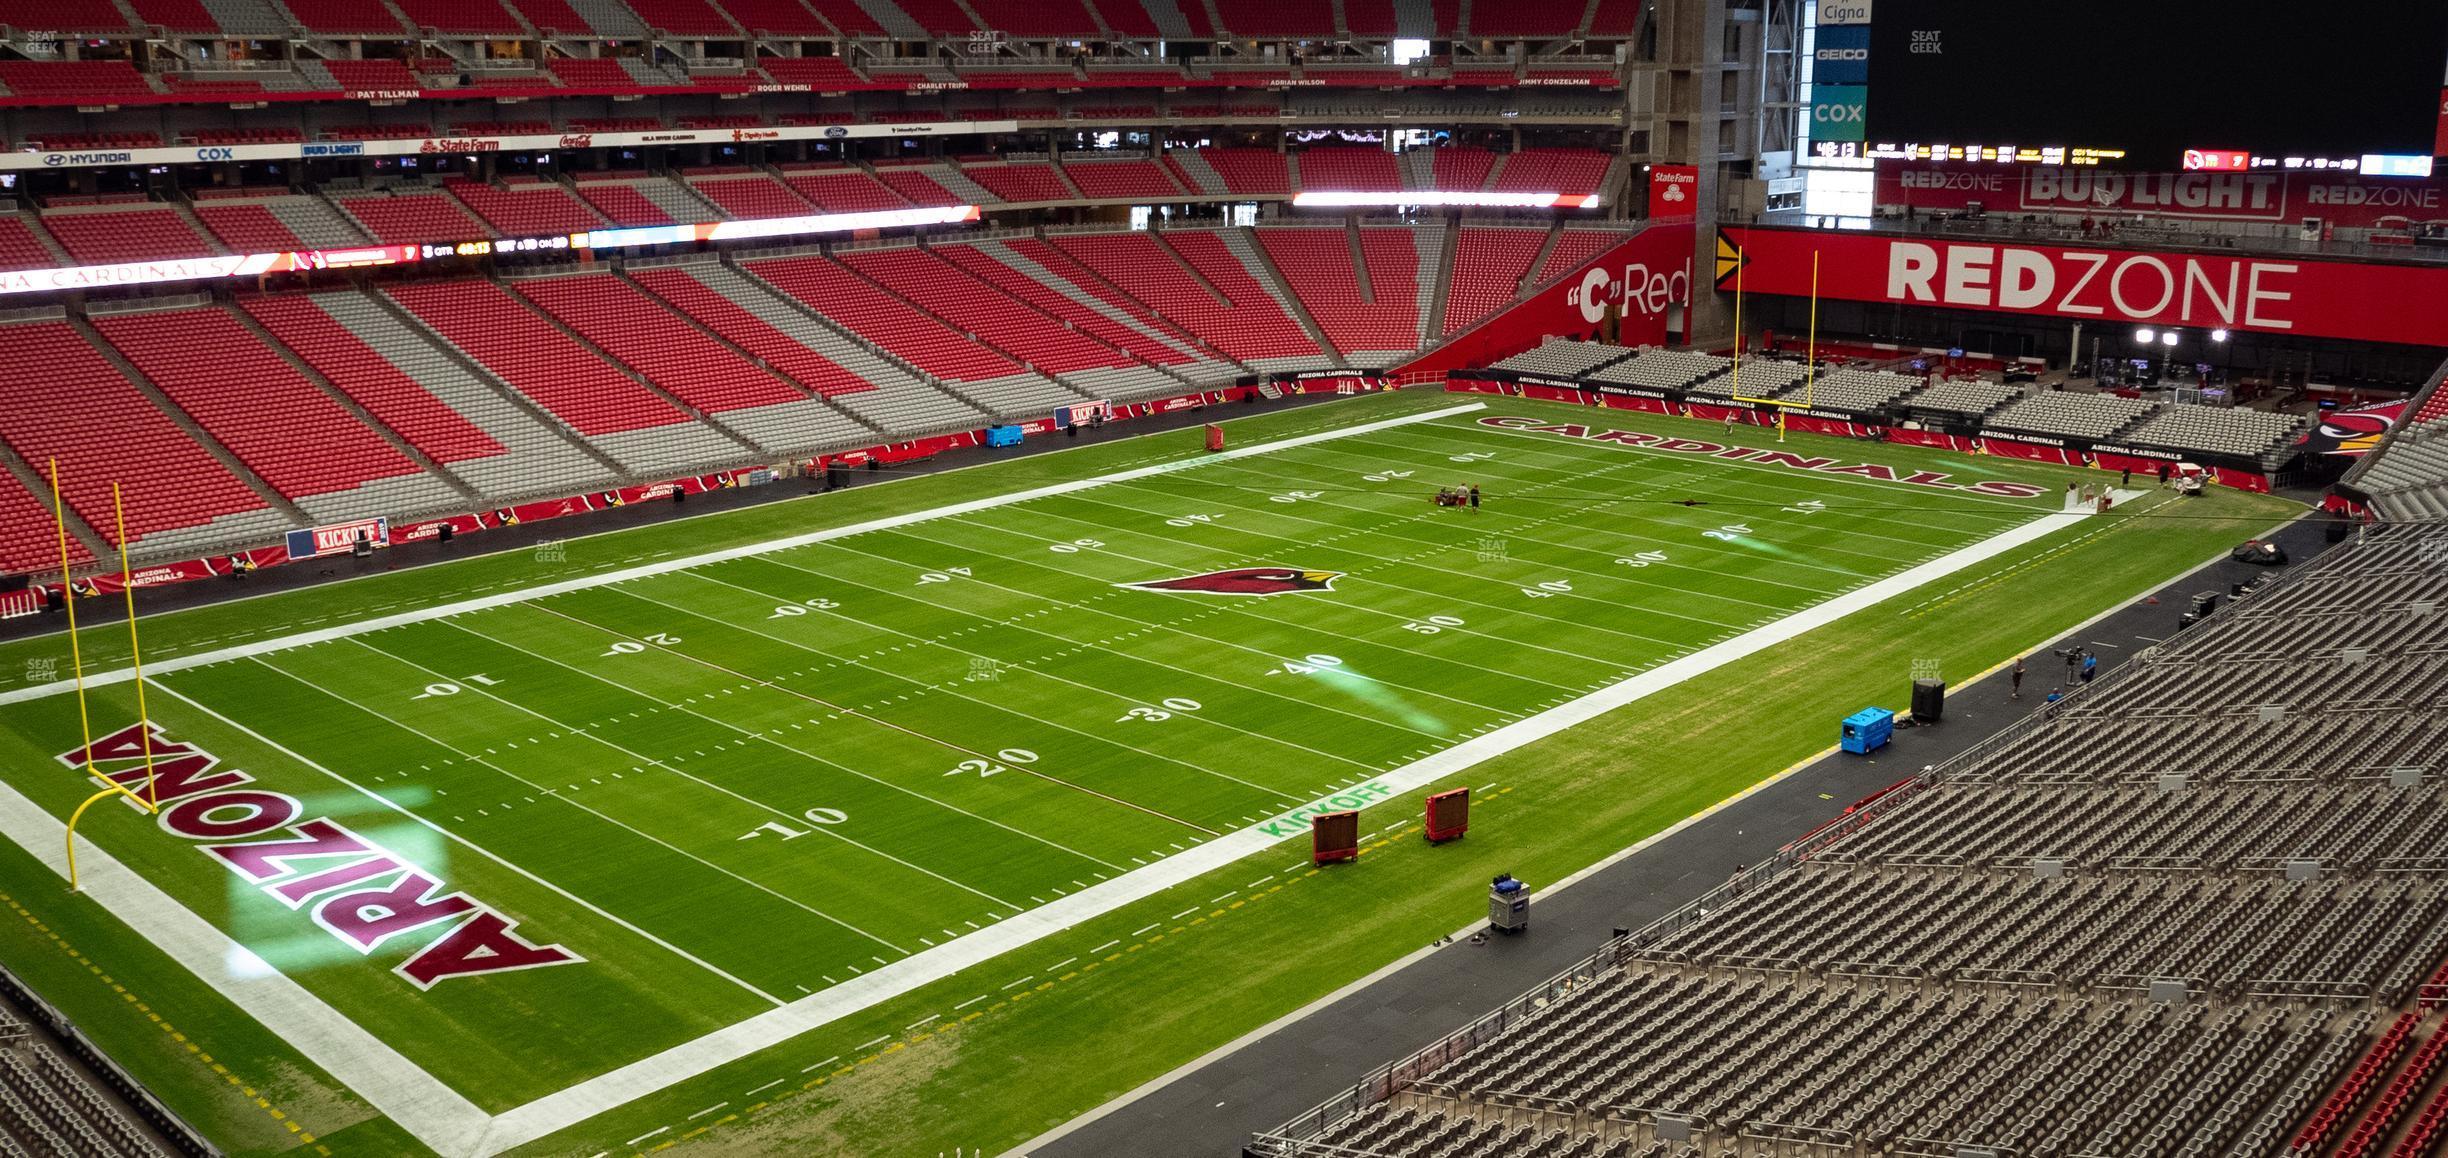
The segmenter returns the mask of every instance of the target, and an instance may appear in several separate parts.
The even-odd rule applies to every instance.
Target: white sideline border
[[[286,976],[272,974],[285,988],[258,989],[228,977],[228,962],[248,950],[113,860],[126,882],[106,905],[114,914],[142,916],[137,931],[243,1009],[263,992],[300,1007],[317,1034],[302,1043],[281,1026],[266,1026],[338,1076],[381,1072],[381,1080],[346,1084],[421,1141],[445,1155],[481,1158],[520,1146],[1157,893],[1302,834],[1270,835],[1262,829],[1272,818],[783,1006],[754,1016],[490,1117]],[[2042,512],[2023,524],[1380,775],[1363,778],[1399,796],[2009,551],[2091,517],[2086,512]],[[1486,405],[1474,402],[1041,487],[249,643],[153,664],[158,675],[755,555],[1348,437],[1475,412]],[[38,856],[62,840],[63,824],[0,783],[0,832]],[[67,693],[73,685],[52,684],[0,693],[0,706]],[[85,677],[88,687],[128,682],[133,672],[123,669]]]
[[[1303,829],[1270,836],[1261,825],[1252,825],[947,943],[505,1112],[493,1119],[478,1153],[488,1155],[533,1141],[713,1068],[906,993],[1307,833]],[[1364,778],[1401,796],[1508,752],[1850,615],[1977,563],[2034,542],[2091,516],[2063,511],[2044,513],[2017,527],[1829,600],[1378,776]]]
[[[1029,1158],[1035,1150],[1054,1143],[1190,1075],[1228,1057],[1383,980],[1449,946],[1435,942],[1413,950],[1356,979],[1237,1038],[1004,1151],[1006,1158]],[[1694,824],[1787,779],[1841,750],[1839,745],[1829,745],[1672,824],[1594,862],[1539,890],[1539,896],[1555,895],[1671,837]],[[2056,631],[2014,652],[2018,658],[2037,652],[2053,641],[2085,633],[2094,625],[2133,606],[2163,588],[2176,584],[2225,560],[2218,554],[2180,575],[2154,583],[2110,605],[2084,621]],[[2008,658],[1949,688],[1951,695],[1981,683],[2013,665]],[[1486,927],[1484,920],[1474,920],[1448,935],[1450,939],[1463,938]],[[2301,518],[2291,516],[2258,536],[2266,540]]]
[[[1479,411],[1486,404],[1474,402],[1232,449],[1215,453],[901,514],[494,594],[152,662],[149,669],[157,676],[202,666],[377,632],[382,630],[786,550],[875,531],[982,511],[1108,485],[1164,475],[1222,462]],[[77,686],[66,681],[0,691],[0,706],[70,693]],[[132,668],[84,675],[83,686],[91,689],[130,681]]]
[[[313,586],[313,590],[328,590],[350,584],[456,564],[511,551],[502,551],[430,560],[391,570],[338,577]],[[162,609],[148,614],[148,618],[162,618],[294,594],[297,588],[256,591],[227,599]],[[991,459],[918,474],[895,475],[858,484],[864,490],[1006,465],[1011,459]],[[574,534],[558,541],[572,543],[626,535],[643,535],[669,526],[661,522],[638,525],[610,527]],[[1173,430],[1150,430],[1111,441],[1041,450],[1034,457],[1068,454],[1112,446],[1126,446],[1135,441],[1178,432]],[[5,640],[7,646],[63,636],[67,629],[63,626]],[[1302,404],[1312,407],[1382,396],[1378,394],[1319,396],[1322,400]],[[1226,425],[1277,412],[1255,414],[1225,415],[1210,420],[1212,425]],[[758,509],[754,506],[712,513],[705,518],[721,518]]]

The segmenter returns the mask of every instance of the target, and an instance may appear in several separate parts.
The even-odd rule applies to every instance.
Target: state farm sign
[[[2217,254],[2185,254],[2126,249],[1962,242],[1862,233],[1728,227],[1722,233],[1742,252],[1746,292],[1801,296],[1811,293],[1813,254],[1819,255],[1821,296],[1842,300],[2039,315],[2100,322],[2231,329],[2431,346],[2448,346],[2448,314],[2436,304],[2448,300],[2448,268]],[[1730,292],[1730,276],[1717,286]]]

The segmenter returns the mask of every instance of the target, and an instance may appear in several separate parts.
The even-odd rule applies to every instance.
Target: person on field
[[[2011,699],[2020,700],[2020,691],[2026,672],[2026,665],[2023,658],[2019,657],[2015,661],[2010,673],[2011,683]]]
[[[1481,495],[1480,488],[1476,483],[1469,486],[1468,499],[1470,508],[1475,511],[1481,506]]]

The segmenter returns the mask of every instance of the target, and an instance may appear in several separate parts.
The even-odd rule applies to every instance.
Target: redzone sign
[[[1811,293],[1812,252],[1820,254],[1820,295],[1843,300],[2052,316],[2086,321],[2234,329],[2431,346],[2448,346],[2448,316],[2436,304],[2448,300],[2448,269],[2368,263],[1935,240],[1870,234],[1727,227],[1722,234],[1744,254],[1746,292],[1801,296]],[[1717,287],[1730,292],[1730,276]]]
[[[422,990],[454,978],[580,963],[585,959],[558,945],[537,945],[517,935],[515,922],[464,893],[453,890],[403,857],[325,817],[297,821],[305,807],[296,797],[256,787],[249,773],[219,767],[219,758],[187,744],[170,741],[156,728],[137,723],[93,743],[90,762],[110,780],[138,792],[148,791],[147,753],[153,764],[149,789],[159,808],[156,821],[165,831],[202,845],[199,850],[281,905],[305,913],[313,923],[360,955],[369,955],[397,937],[421,931],[440,933],[391,971]],[[71,769],[87,766],[87,750],[79,747],[56,757]]]

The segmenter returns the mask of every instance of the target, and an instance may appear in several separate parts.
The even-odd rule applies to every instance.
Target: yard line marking
[[[624,1143],[625,1146],[634,1146],[646,1140],[668,1132],[671,1127],[667,1125],[631,1139]]]
[[[1473,402],[1236,448],[1225,451],[982,498],[591,575],[214,650],[154,660],[149,669],[156,678],[212,662],[249,657],[467,613],[691,569],[711,563],[751,557],[870,532],[1003,507],[1116,483],[1197,469],[1202,466],[1484,410],[1486,404]],[[73,686],[55,682],[0,691],[0,706],[74,691]],[[131,668],[87,673],[82,684],[89,689],[126,682],[134,676]]]
[[[692,1121],[722,1109],[731,1104],[726,1101],[688,1115],[686,1120]]]
[[[1270,791],[1263,786],[1202,767],[1191,763],[1152,752],[1110,738],[1089,733],[1051,720],[991,704],[959,692],[952,692],[959,698],[995,710],[1024,716],[1048,727],[1074,734],[1094,743],[1100,743],[1131,750],[1145,756],[1180,766],[1191,771],[1232,781],[1262,792]],[[1124,798],[1110,795],[1058,777],[1031,767],[1023,767],[1021,770],[1042,779],[1063,785],[1068,788],[1136,810],[1160,817],[1177,824],[1212,834],[1217,831],[1188,820],[1170,815],[1148,806],[1136,803]],[[807,651],[814,654],[827,654],[820,650],[758,629],[729,623],[711,616],[633,592],[624,592],[623,594],[662,606],[679,613],[712,623],[776,641],[799,650]],[[902,726],[864,712],[856,712],[860,717],[952,750],[981,759],[991,759],[987,753],[967,748],[948,740]],[[769,598],[775,598],[771,594],[700,574],[693,577]],[[1129,697],[1085,684],[1076,684],[1066,679],[1061,681],[1121,701],[1130,702]],[[665,647],[671,654],[721,670],[727,670],[710,661]],[[778,685],[772,685],[776,691],[806,699],[815,700],[813,696],[799,690]],[[883,672],[905,682],[911,682],[891,672]],[[900,696],[896,702],[908,700],[909,696],[905,694]],[[783,566],[790,566],[777,560],[765,560]],[[954,652],[963,650],[939,644]],[[914,641],[932,643],[913,636]],[[853,586],[867,587],[867,585],[851,582]],[[1030,670],[1025,665],[1008,665]],[[868,587],[867,589],[882,592],[880,588]],[[974,656],[978,653],[965,653]],[[598,628],[607,631],[612,629]]]
[[[357,793],[362,793],[362,796],[369,796],[388,808],[410,820],[414,820],[421,825],[425,825],[435,832],[439,832],[448,840],[452,840],[460,845],[464,845],[477,852],[487,859],[505,869],[509,869],[509,872],[516,872],[520,876],[524,876],[531,881],[536,881],[536,884],[540,884],[567,901],[583,908],[590,913],[595,913],[595,915],[619,926],[619,928],[626,928],[631,933],[636,933],[639,937],[661,946],[665,950],[687,962],[715,975],[715,977],[721,977],[727,982],[731,982],[741,989],[747,989],[747,991],[769,1001],[773,1001],[777,1006],[784,1003],[778,997],[763,991],[765,989],[758,989],[748,982],[744,982],[738,977],[732,977],[732,974],[718,967],[691,952],[660,938],[656,938],[655,933],[648,933],[642,928],[637,928],[633,923],[629,923],[626,918],[620,918],[609,913],[603,908],[585,898],[565,889],[552,881],[546,881],[542,876],[538,876],[519,864],[515,864],[496,852],[493,852],[483,845],[479,845],[466,837],[450,830],[442,825],[437,825],[431,820],[427,820],[419,815],[408,810],[388,796],[382,796],[382,793],[372,793],[372,791],[365,791],[365,787],[360,783],[354,783],[346,776],[340,776],[337,771],[331,771],[321,764],[317,764],[313,759],[306,759],[304,752],[296,752],[296,749],[291,749],[277,739],[273,739],[264,734],[245,725],[241,725],[237,720],[232,720],[226,715],[221,715],[210,708],[206,708],[206,705],[190,698],[179,690],[163,683],[152,683],[152,681],[146,681],[151,684],[156,688],[160,688],[177,700],[181,700],[181,703],[185,703],[190,708],[194,708],[205,715],[210,715],[215,720],[219,720],[225,725],[229,725],[239,732],[245,734],[266,747],[272,750],[297,761],[303,766],[307,766],[314,771],[321,771],[322,776],[328,776],[339,783],[343,783],[351,788],[357,788]],[[338,700],[342,703],[358,710],[371,710],[360,703],[355,703],[355,700],[349,700],[327,688],[323,688],[323,685],[318,685],[298,676],[290,671],[284,671],[284,668],[278,668],[270,663],[265,663],[260,659],[253,659],[250,655],[250,659],[255,662],[255,666],[274,673],[297,683],[304,683],[307,688],[311,688],[334,700]],[[450,747],[450,744],[443,744],[440,739],[433,739],[433,737],[428,737],[422,732],[418,732],[408,725],[399,725],[396,719],[391,721],[403,732],[415,732],[419,734],[437,747]],[[570,803],[570,808],[580,808],[580,810],[588,810],[588,813],[592,813],[592,809],[582,803],[577,803]],[[629,825],[619,825],[616,820],[606,819],[620,827],[629,827]],[[453,820],[460,820],[460,823],[464,823],[469,818],[453,818]],[[501,769],[494,769],[494,771],[502,771],[505,777],[510,775]],[[654,840],[654,837],[646,837],[646,840]],[[633,826],[631,832],[636,832]],[[639,832],[639,835],[644,835],[644,832]],[[673,852],[678,852],[678,850],[673,850]],[[682,856],[685,857],[685,851]]]
[[[836,1055],[803,1068],[798,1072],[803,1073],[811,1072],[816,1069],[831,1065],[841,1060],[840,1055]]]
[[[689,852],[653,834],[614,819],[586,804],[570,801],[571,805],[625,829],[670,850],[797,908],[902,953],[909,951],[887,939],[869,932],[766,885]],[[761,810],[784,814],[699,778],[671,768],[669,764],[647,758],[642,754],[597,737],[588,737],[591,741],[653,766],[663,767],[677,775],[741,800]],[[360,640],[351,640],[360,647],[441,679],[441,673]],[[495,700],[515,710],[545,718],[540,713],[481,688],[475,688],[478,695]],[[423,737],[438,746],[452,749],[455,745],[400,721],[392,720],[396,726]],[[503,775],[525,782],[524,778],[506,768],[485,762]],[[327,695],[344,702],[355,703],[345,697],[326,691]],[[258,664],[270,667],[258,658]],[[317,686],[300,679],[310,687]]]
[[[939,1019],[941,1014],[931,1014],[926,1017],[905,1027],[903,1032],[907,1032]]]
[[[856,1013],[1180,884],[1305,834],[1305,829],[1274,834],[1261,825],[1238,830],[1038,909],[1015,915],[994,928],[892,963],[839,986],[700,1037],[495,1116],[482,1145],[488,1154],[530,1142],[617,1105],[645,1096],[717,1066]],[[2048,511],[2016,527],[1582,696],[1376,777],[1397,797],[1467,771],[1480,763],[1795,638],[1904,593],[2073,525],[2088,516]]]
[[[1121,943],[1119,939],[1110,941],[1089,951],[1089,955],[1094,955]]]
[[[752,1097],[756,1094],[782,1084],[783,1079],[777,1079],[773,1081],[747,1091],[742,1097]]]
[[[82,893],[134,928],[211,989],[275,1030],[280,1038],[425,1143],[446,1154],[477,1146],[488,1126],[487,1114],[378,1038],[86,838],[78,860]],[[64,824],[0,780],[0,832],[65,881]]]
[[[1086,853],[1075,850],[1055,842],[1041,838],[975,813],[919,792],[874,777],[839,764],[818,754],[807,752],[784,745],[777,744],[753,733],[741,729],[727,721],[688,710],[688,714],[738,733],[765,745],[840,771],[855,778],[868,781],[927,802],[927,803],[976,819],[1005,830],[1082,858],[1112,867],[1118,867]],[[549,664],[572,672],[580,676],[608,686],[621,689],[631,694],[650,699],[657,699],[657,697],[623,682],[614,680],[608,678],[531,650],[507,640],[489,636],[476,635],[476,638],[518,651]],[[567,614],[558,610],[539,605],[536,609],[617,638],[629,638],[624,634],[613,630]],[[784,810],[753,800],[729,789],[709,784],[709,786],[771,812],[786,820],[794,820],[798,818]],[[854,846],[882,855],[890,856],[855,840],[826,829],[825,834],[834,837]],[[964,885],[938,877],[958,886],[1001,903],[1009,903]],[[669,652],[684,659],[689,659],[716,670],[726,670],[717,665],[696,660],[680,652]],[[496,699],[500,698],[487,691],[482,693]],[[452,627],[458,630],[468,631],[454,623]],[[984,759],[984,753],[968,752]],[[598,738],[589,737],[600,743],[609,743]],[[777,690],[786,690],[769,684]],[[617,749],[619,745],[610,745]],[[967,753],[966,749],[957,749]],[[634,756],[638,753],[627,753]],[[668,653],[671,649],[664,648]]]
[[[1007,984],[1001,987],[1002,990],[1007,990],[1026,983],[1031,980],[1033,980],[1035,975],[1029,975]]]
[[[960,1010],[987,1000],[988,995],[981,995],[967,1000],[952,1007],[955,1012]]]
[[[1078,961],[1080,957],[1074,956],[1057,963],[1049,968],[1049,972],[1063,968]]]
[[[865,1050],[892,1040],[892,1035],[885,1034],[853,1048],[860,1050]]]

